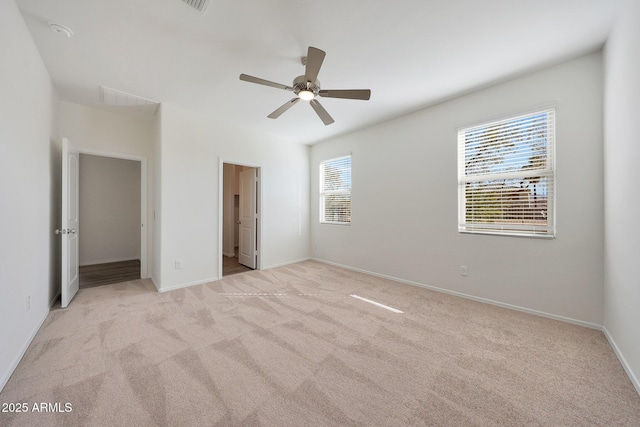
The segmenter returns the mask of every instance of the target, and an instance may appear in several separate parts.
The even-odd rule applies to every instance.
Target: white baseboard
[[[59,290],[50,302],[49,305],[49,309],[52,309],[55,304],[57,300],[61,295],[61,291]]]
[[[223,252],[223,255],[227,257],[234,257],[236,256],[235,252]]]
[[[603,326],[602,330],[618,358],[631,381],[633,385],[640,396],[640,382],[635,374],[627,362],[625,358],[617,345],[615,341],[605,326]]]
[[[297,260],[289,261],[281,263],[268,265],[269,266],[264,266],[263,265],[262,270],[267,270],[271,269],[285,266],[301,262],[312,260],[312,258],[308,257],[306,258],[299,259]]]
[[[323,263],[370,275],[387,279],[402,283],[427,289],[460,297],[467,299],[489,304],[522,312],[561,321],[598,330],[602,330],[602,325],[592,323],[566,317],[519,306],[471,295],[434,286],[377,273],[332,262],[320,259],[312,258],[312,260]]]
[[[0,392],[1,392],[20,362],[34,338],[46,319],[50,311],[48,308],[41,319],[36,326],[29,335],[27,339],[14,359],[6,372],[0,378]]]
[[[117,262],[131,261],[140,260],[140,257],[125,257],[127,258],[122,258],[110,259],[94,261],[84,262],[80,263],[79,266],[86,266],[93,265],[110,263]]]
[[[217,277],[213,278],[202,280],[191,282],[175,285],[167,287],[158,288],[156,284],[157,289],[159,293],[162,293],[174,290],[188,287],[198,285],[204,284],[212,282],[219,280],[219,279],[220,278]],[[155,281],[154,284],[155,286]]]
[[[161,293],[192,286],[204,284],[217,281],[222,279],[220,277],[216,277],[192,282],[184,283],[167,287],[159,287],[152,275],[151,279],[158,292]],[[305,258],[286,262],[262,267],[261,270],[266,270],[284,266],[310,260],[312,258]]]
[[[155,287],[158,292],[160,292],[158,284],[156,280],[152,274],[150,277],[150,279],[151,281]]]

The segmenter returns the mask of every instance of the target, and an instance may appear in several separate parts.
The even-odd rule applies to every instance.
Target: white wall
[[[640,230],[637,225],[640,208],[637,173],[640,162],[640,52],[640,2],[628,0],[624,4],[619,18],[614,27],[605,49],[605,241],[605,286],[604,290],[605,306],[604,326],[607,333],[640,394],[640,282],[637,271],[640,254]]]
[[[263,239],[262,269],[307,258],[309,254],[309,170],[308,166],[309,146],[281,142],[267,136],[256,134],[218,122],[207,115],[200,115],[163,103],[161,114],[161,162],[162,178],[160,211],[161,245],[161,282],[155,284],[162,290],[218,279],[218,269],[221,261],[219,227],[219,163],[221,159],[229,163],[262,166],[262,214]],[[183,269],[174,269],[176,259],[183,259]]]
[[[603,248],[602,83],[602,55],[595,53],[481,90],[385,123],[312,146],[311,158],[311,205],[312,253],[315,258],[400,279],[600,326],[603,319]],[[557,114],[557,236],[556,240],[461,234],[457,230],[457,128],[529,109],[555,101]],[[318,168],[321,160],[344,155],[352,151],[353,221],[352,226],[322,225],[318,222]],[[459,276],[459,265],[468,266],[468,277]]]
[[[3,227],[0,243],[0,389],[3,388],[47,314],[51,303],[59,291],[58,269],[59,239],[53,232],[60,222],[60,206],[58,195],[60,190],[61,148],[58,136],[57,94],[15,2],[11,0],[0,2],[0,91],[0,223]],[[26,306],[30,296],[30,308]]]
[[[80,231],[79,258],[80,265],[87,265],[128,260],[140,260],[141,215],[140,186],[141,162],[137,161],[91,155],[80,154],[79,181],[79,227]]]
[[[148,209],[147,224],[153,224],[153,216],[154,172],[154,143],[158,117],[135,114],[128,114],[104,110],[62,101],[60,105],[60,135],[67,138],[75,145],[85,149],[143,157],[147,159],[147,203]],[[147,272],[141,272],[143,277],[147,277],[153,269],[153,250],[147,250]],[[147,240],[147,248],[153,248],[154,231],[148,233]],[[151,226],[147,230],[154,230]]]

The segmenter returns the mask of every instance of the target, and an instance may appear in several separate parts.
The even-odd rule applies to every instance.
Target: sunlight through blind
[[[554,220],[554,177],[555,109],[549,109],[532,113],[458,130],[459,226],[459,232],[465,232],[530,236],[553,237],[555,233]]]
[[[351,224],[351,156],[346,156],[325,161],[320,164],[320,223],[347,224]]]

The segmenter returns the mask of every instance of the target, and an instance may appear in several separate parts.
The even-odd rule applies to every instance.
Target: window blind
[[[345,224],[351,224],[351,155],[333,159],[325,161],[320,164],[320,222],[324,223]]]
[[[555,126],[555,109],[548,109],[458,130],[459,228],[461,232],[553,237],[555,233],[554,220],[555,181],[554,160]]]

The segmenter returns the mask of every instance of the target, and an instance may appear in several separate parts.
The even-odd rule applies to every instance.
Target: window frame
[[[350,226],[352,222],[352,154],[342,156],[328,159],[320,162],[319,167],[319,224],[338,225],[345,225]],[[344,159],[348,159],[349,175],[349,184],[348,188],[324,191],[325,175],[325,165],[334,162],[343,161]],[[349,221],[335,221],[327,220],[325,207],[326,205],[326,196],[330,196],[332,195],[348,195],[349,213]]]
[[[519,237],[554,239],[556,235],[556,168],[555,163],[556,137],[555,133],[557,112],[555,106],[544,107],[513,114],[474,125],[458,128],[458,232],[466,234],[480,234]],[[544,162],[540,163],[539,167],[514,171],[502,171],[495,173],[485,173],[467,174],[467,156],[466,135],[479,129],[511,124],[521,120],[532,119],[542,114],[546,114],[546,130],[544,134],[545,148]],[[509,180],[520,179],[526,180],[531,178],[546,179],[546,185],[543,189],[546,193],[546,224],[539,225],[531,224],[523,224],[524,216],[519,222],[515,219],[510,224],[507,219],[502,222],[487,222],[469,221],[467,215],[467,184],[484,182],[488,184],[492,182],[496,188],[502,182],[503,188],[508,190],[507,186]],[[499,195],[502,201],[509,199],[503,193]],[[521,138],[525,133],[517,133]]]

